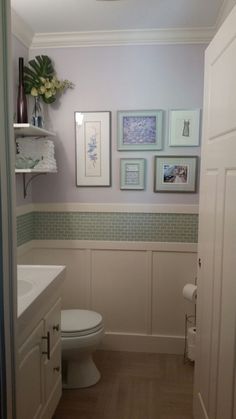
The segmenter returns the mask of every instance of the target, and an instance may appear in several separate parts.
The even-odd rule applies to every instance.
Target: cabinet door
[[[43,347],[43,341],[42,339],[44,330],[43,327],[43,322],[42,320],[18,351],[19,363],[19,375],[18,398],[18,419],[35,419],[40,418],[43,407],[44,400],[43,393],[43,359],[42,355]]]
[[[61,299],[58,299],[54,306],[51,309],[46,315],[45,318],[45,331],[50,333],[50,345],[52,352],[53,350],[55,345],[57,344],[61,337]]]
[[[50,418],[56,407],[58,403],[61,396],[61,387],[62,389],[61,378],[61,299],[58,299],[57,301],[48,313],[44,316],[45,326],[45,332],[50,334],[50,359],[44,358],[44,378],[45,400],[45,409],[44,413],[43,418]]]
[[[51,359],[49,360],[45,360],[44,363],[44,376],[45,398],[47,402],[51,397],[57,387],[61,388],[61,345],[59,341],[51,354]]]

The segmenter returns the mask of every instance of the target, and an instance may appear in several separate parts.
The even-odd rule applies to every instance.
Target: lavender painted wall
[[[26,63],[28,60],[29,49],[26,47],[13,35],[12,38],[12,49],[13,71],[13,91],[14,95],[13,99],[14,109],[14,121],[16,121],[16,103],[17,99],[18,81],[18,61],[19,57],[23,57]],[[25,200],[23,194],[23,179],[21,174],[16,174],[16,201],[17,205],[21,205],[33,202],[32,201],[32,195],[31,186],[29,186],[28,194]]]
[[[52,58],[59,78],[67,78],[75,83],[75,89],[67,91],[63,96],[58,104],[47,106],[46,110],[51,124],[50,128],[57,132],[56,145],[56,154],[58,165],[58,174],[49,174],[34,180],[32,195],[34,202],[42,203],[53,202],[121,203],[194,204],[198,203],[198,194],[175,194],[153,193],[153,187],[154,155],[164,154],[191,155],[200,154],[200,148],[178,148],[168,147],[168,113],[165,114],[165,144],[162,152],[118,152],[116,144],[117,134],[116,110],[161,109],[166,110],[176,108],[202,108],[203,96],[203,81],[204,55],[205,45],[169,45],[167,46],[134,46],[114,47],[66,48],[35,50],[30,51],[30,57],[40,54],[46,54]],[[75,184],[75,142],[74,111],[87,111],[112,110],[112,188],[78,188]],[[145,191],[119,191],[119,159],[124,157],[143,157],[147,159],[147,186]]]

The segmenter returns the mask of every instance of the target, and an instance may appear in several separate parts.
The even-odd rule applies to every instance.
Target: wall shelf
[[[42,128],[37,127],[28,123],[14,123],[14,127],[15,137],[45,137],[49,136],[52,137],[56,136],[56,133]]]
[[[44,170],[28,169],[15,169],[15,173],[17,174],[24,173],[39,173],[37,174],[42,173],[42,174],[45,173],[57,173],[57,170],[46,169]]]
[[[30,137],[34,137],[35,139],[45,137],[55,137],[57,133],[41,128],[37,127],[28,123],[14,123],[14,128],[15,138]],[[16,168],[14,173],[23,175],[23,189],[24,199],[27,195],[27,188],[34,178],[47,173],[57,173],[57,170],[53,169],[33,169],[35,168],[29,169],[26,168],[18,169]],[[26,174],[30,174],[32,175],[26,182]]]

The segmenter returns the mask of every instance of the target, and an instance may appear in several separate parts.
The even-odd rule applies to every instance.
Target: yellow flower
[[[31,90],[31,95],[35,97],[38,96],[38,91],[34,86]]]
[[[46,83],[46,79],[42,77],[39,77],[40,81],[44,84]]]
[[[45,86],[40,86],[39,92],[41,92],[39,93],[43,95],[46,91],[46,90]]]
[[[52,86],[51,82],[48,80],[47,80],[45,84],[46,89],[50,89]]]
[[[52,91],[50,90],[48,90],[45,92],[45,96],[47,99],[51,97],[52,95]]]

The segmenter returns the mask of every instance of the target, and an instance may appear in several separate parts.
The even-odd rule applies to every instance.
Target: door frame
[[[2,417],[9,419],[16,418],[15,397],[16,380],[15,357],[16,353],[15,349],[16,335],[17,305],[16,288],[16,228],[15,205],[14,142],[13,128],[12,83],[13,78],[12,71],[11,36],[10,0],[0,0],[0,122],[1,120],[0,129],[0,307],[0,359],[1,401]]]

